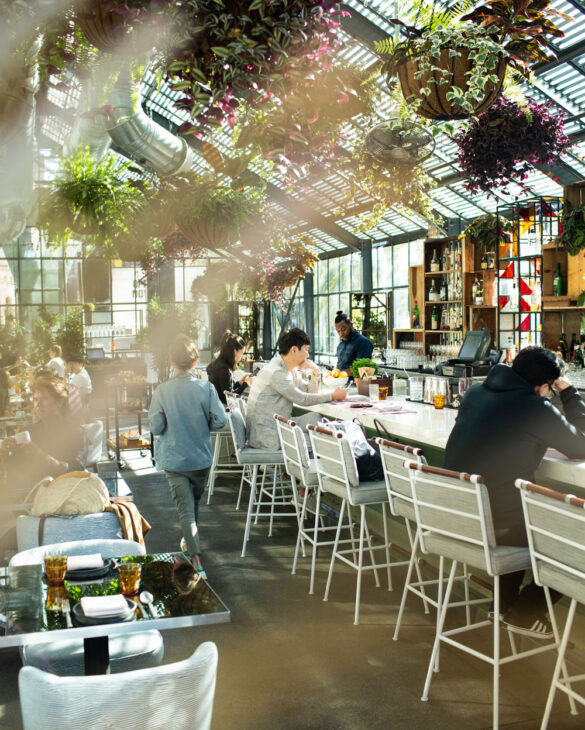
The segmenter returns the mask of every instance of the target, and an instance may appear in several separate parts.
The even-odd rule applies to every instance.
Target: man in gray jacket
[[[250,390],[247,415],[248,445],[254,448],[276,450],[280,448],[276,423],[273,417],[275,413],[287,418],[291,417],[293,405],[309,406],[334,400],[345,400],[348,390],[339,386],[332,391],[320,393],[307,393],[307,386],[299,375],[302,370],[310,371],[314,376],[319,376],[319,368],[309,360],[310,337],[298,327],[281,333],[278,342],[279,355],[275,356],[256,376]],[[310,423],[317,423],[319,415],[315,413],[310,413],[295,419],[298,424],[304,427]]]

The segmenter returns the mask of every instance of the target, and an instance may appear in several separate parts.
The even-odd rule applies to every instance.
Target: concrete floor
[[[308,560],[302,561],[296,576],[290,574],[295,536],[292,520],[281,521],[270,539],[264,524],[253,529],[246,559],[240,558],[245,512],[235,512],[237,482],[229,478],[218,481],[211,506],[202,508],[200,524],[205,566],[211,584],[232,611],[232,623],[165,632],[165,663],[186,657],[204,640],[214,640],[220,650],[213,725],[213,730],[452,730],[478,730],[491,727],[491,667],[452,648],[442,649],[440,673],[434,676],[429,702],[420,701],[433,635],[433,615],[427,616],[414,598],[410,598],[400,641],[392,641],[404,570],[394,570],[395,590],[376,589],[370,576],[363,581],[361,626],[353,626],[355,574],[343,567],[336,568],[329,602],[322,601],[328,559],[325,551],[318,562],[317,594],[308,596]],[[539,727],[551,675],[553,654],[505,667],[502,672],[500,711],[500,727],[529,730]],[[164,476],[153,472],[148,459],[131,459],[132,470],[124,474],[133,491],[138,506],[153,526],[146,539],[149,552],[177,549],[181,535]],[[0,728],[21,729],[16,679],[20,663],[17,651],[0,650]],[[585,727],[585,708],[579,717],[570,717],[566,700],[558,699],[549,728],[560,730]],[[480,640],[490,641],[487,633]]]

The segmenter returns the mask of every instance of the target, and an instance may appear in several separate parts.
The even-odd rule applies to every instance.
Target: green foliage
[[[512,222],[496,214],[487,214],[477,218],[465,228],[463,233],[472,239],[478,244],[480,252],[489,251],[496,252],[499,243],[509,241],[513,228]]]
[[[49,310],[46,305],[40,305],[38,317],[34,322],[32,326],[32,337],[31,350],[29,354],[29,359],[32,365],[41,365],[47,362],[49,349],[54,343],[54,332],[60,316],[54,312]]]
[[[58,317],[55,338],[56,344],[60,345],[62,349],[64,359],[73,354],[79,354],[83,355],[85,353],[84,338],[84,320],[82,307],[75,307],[68,309],[66,314]]]
[[[152,354],[155,368],[158,374],[159,382],[167,379],[170,371],[169,347],[178,334],[188,335],[195,341],[198,335],[200,323],[195,316],[192,305],[181,305],[173,303],[161,304],[159,297],[153,297],[147,305],[147,325],[139,334],[138,341],[146,350]]]
[[[350,369],[351,369],[352,374],[356,380],[359,379],[359,369],[364,367],[373,368],[375,372],[375,375],[378,371],[378,365],[372,360],[368,358],[357,358],[352,364]]]
[[[116,237],[128,231],[127,225],[131,218],[146,201],[144,191],[130,180],[121,180],[121,173],[129,164],[120,164],[110,155],[97,163],[88,148],[81,148],[71,155],[62,158],[60,171],[52,184],[48,195],[42,203],[39,218],[39,226],[47,231],[51,243],[64,243],[76,234],[88,236],[92,245],[111,258],[117,258]]]
[[[581,205],[573,208],[566,204],[562,219],[562,232],[559,238],[559,242],[565,247],[570,255],[575,256],[585,248],[585,205]]]

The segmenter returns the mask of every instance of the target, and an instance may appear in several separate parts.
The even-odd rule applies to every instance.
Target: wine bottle
[[[430,267],[430,271],[432,272],[436,272],[440,271],[440,264],[439,257],[438,259],[436,248],[433,253],[433,256],[431,260]]]
[[[417,300],[415,300],[413,309],[412,314],[412,328],[419,328],[420,326],[420,311],[417,302]]]
[[[431,319],[431,330],[435,330],[439,329],[439,315],[438,310],[436,306],[434,306],[432,310]]]
[[[488,269],[488,259],[486,253],[484,252],[481,260],[480,267],[483,271],[484,270]]]
[[[431,282],[431,285],[428,296],[428,301],[434,302],[435,301],[440,301],[440,295],[436,288],[434,278]]]
[[[447,290],[446,285],[445,278],[446,277],[442,276],[440,282],[440,288],[439,297],[441,301],[446,301],[447,299]]]
[[[557,262],[556,270],[553,281],[553,296],[562,296],[564,289],[564,282],[563,277],[561,271],[561,266],[560,262]]]

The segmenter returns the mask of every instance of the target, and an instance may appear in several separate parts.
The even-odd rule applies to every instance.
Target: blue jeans
[[[210,466],[204,469],[185,472],[177,472],[165,470],[171,493],[177,508],[180,523],[190,556],[199,555],[201,551],[198,530],[198,522],[199,504],[207,483]]]

